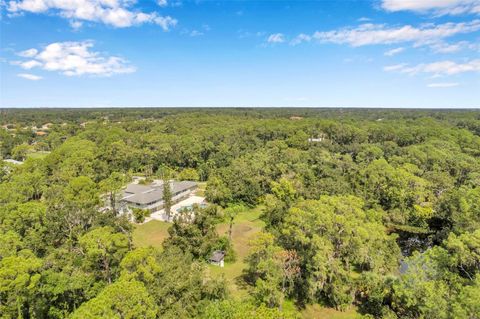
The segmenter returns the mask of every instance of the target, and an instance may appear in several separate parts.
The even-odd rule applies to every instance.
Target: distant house
[[[52,125],[53,127],[53,124],[51,123],[47,123],[43,125],[42,125],[41,129],[44,130],[49,130]]]
[[[138,208],[154,212],[162,209],[164,205],[163,196],[163,187],[164,189],[163,181],[157,180],[149,185],[143,185],[136,183],[128,184],[123,194],[121,201],[122,206],[128,210],[134,208]],[[170,187],[172,195],[172,204],[190,196],[190,195],[197,187],[197,183],[190,181],[170,181]]]
[[[217,266],[224,267],[224,263],[225,253],[226,252],[219,250],[213,252],[209,260],[210,263]]]
[[[13,159],[4,159],[3,161],[7,163],[13,164],[16,165],[20,165],[24,163],[22,161],[18,161]]]
[[[322,133],[317,136],[315,137],[308,138],[308,142],[311,143],[316,143],[324,141],[326,139],[326,135]]]

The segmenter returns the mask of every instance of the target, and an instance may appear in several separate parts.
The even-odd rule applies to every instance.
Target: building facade
[[[138,208],[154,212],[160,210],[164,207],[163,192],[164,186],[162,181],[157,180],[148,185],[144,185],[133,183],[129,184],[124,191],[121,201],[122,210],[130,210],[133,208]],[[188,197],[197,189],[197,183],[192,181],[169,181],[172,195],[172,204]]]

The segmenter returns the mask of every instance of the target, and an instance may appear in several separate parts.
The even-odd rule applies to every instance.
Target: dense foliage
[[[355,304],[364,316],[380,318],[480,318],[480,113],[475,111],[352,110],[318,109],[182,109],[100,109],[96,110],[1,110],[0,157],[24,160],[22,165],[0,162],[0,313],[3,318],[181,318],[194,317],[217,318],[287,318],[296,316],[282,308],[286,300],[293,301],[299,309],[308,304],[317,303],[343,310]],[[162,178],[166,176],[207,182],[205,194],[212,206],[206,209],[198,208],[173,222],[162,251],[134,246],[132,242],[132,224],[118,213],[118,200],[122,188],[133,175]],[[223,280],[207,273],[205,261],[214,249],[231,250],[231,229],[235,219],[245,208],[262,206],[266,228],[251,242],[244,277],[251,297],[240,301],[230,296]],[[223,217],[229,226],[228,237],[219,237],[215,226]],[[52,122],[47,134],[35,134],[35,128]],[[145,212],[137,211],[138,222],[143,220]],[[100,210],[107,201],[109,210]]]

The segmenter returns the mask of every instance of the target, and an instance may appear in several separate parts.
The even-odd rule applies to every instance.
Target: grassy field
[[[171,224],[162,221],[152,220],[152,221],[139,225],[135,225],[135,228],[133,232],[133,242],[136,247],[144,247],[151,246],[162,249],[162,244],[164,240],[168,235],[168,229]]]
[[[256,207],[258,208],[251,209],[239,214],[235,220],[232,233],[232,242],[237,257],[235,263],[225,263],[225,267],[221,268],[217,266],[210,265],[209,267],[212,273],[218,275],[224,275],[227,281],[227,283],[233,296],[241,297],[246,295],[248,291],[242,282],[241,277],[245,265],[244,260],[247,255],[249,250],[248,243],[264,227],[264,223],[259,218],[261,211],[261,207]],[[217,228],[219,234],[222,235],[227,234],[228,230],[228,224],[219,224]]]
[[[301,313],[302,317],[307,319],[358,319],[362,317],[357,311],[356,307],[352,307],[345,311],[340,311],[330,308],[323,307],[317,304],[312,305],[308,305]]]

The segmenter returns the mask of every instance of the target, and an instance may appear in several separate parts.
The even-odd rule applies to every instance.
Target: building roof
[[[124,192],[124,196],[123,200],[133,203],[142,205],[157,202],[163,199],[163,183],[159,181],[155,181],[157,182],[150,185],[146,185],[136,184],[132,183],[128,185]],[[171,191],[173,194],[181,192],[196,186],[197,184],[196,182],[188,181],[171,181],[170,184]]]
[[[225,256],[225,252],[220,250],[216,250],[218,251],[214,251],[211,256],[210,259],[211,262],[219,262],[223,260]]]
[[[5,159],[2,161],[9,163],[17,165],[23,164],[23,162],[12,159]]]

